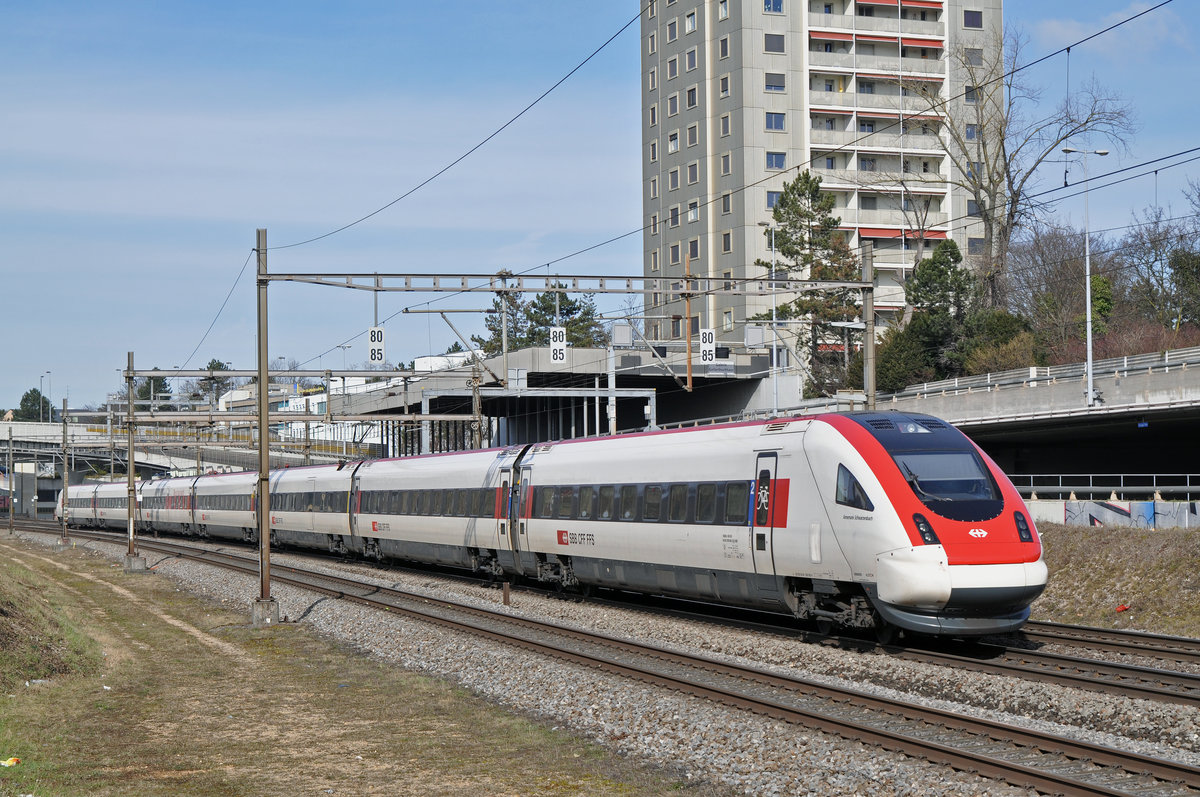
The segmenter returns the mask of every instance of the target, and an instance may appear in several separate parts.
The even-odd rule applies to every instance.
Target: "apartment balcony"
[[[938,153],[944,151],[944,144],[938,136],[929,134],[911,133],[902,136],[897,132],[878,132],[872,133],[853,131],[833,131],[815,128],[810,130],[810,144],[815,145],[823,145],[840,148],[851,146],[873,150],[886,149],[901,149],[905,151],[927,151]],[[894,129],[899,130],[898,120]]]
[[[819,106],[853,108],[855,107],[899,114],[902,110],[905,114],[929,116],[935,115],[928,102],[918,97],[905,97],[898,94],[869,94],[857,92],[809,91],[809,106]]]
[[[945,25],[941,22],[879,17],[863,17],[850,15],[810,13],[808,20],[810,28],[823,28],[842,31],[853,31],[883,35],[905,35],[941,38],[945,37]]]
[[[923,175],[896,171],[837,169],[820,168],[815,161],[810,172],[822,179],[822,187],[828,190],[838,190],[837,186],[845,186],[851,188],[869,188],[885,192],[906,189],[924,194],[939,193],[946,189],[946,182],[920,179],[936,176],[929,174]]]
[[[945,75],[945,64],[941,59],[933,58],[926,59],[909,57],[847,54],[809,51],[809,65],[814,68],[823,68],[842,69],[850,71],[863,71],[897,73],[902,77],[906,75],[927,77]]]
[[[884,226],[891,227],[912,228],[922,220],[914,210],[907,213],[897,209],[873,210],[856,210],[847,207],[843,212],[841,217],[843,224],[852,224],[858,226]],[[941,212],[931,212],[926,213],[923,220],[925,229],[933,228],[944,225],[948,222],[948,214]]]

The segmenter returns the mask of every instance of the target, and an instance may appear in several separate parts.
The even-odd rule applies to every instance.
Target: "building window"
[[[964,54],[966,64],[969,66],[983,66],[983,50],[978,48],[965,48]]]
[[[722,250],[724,253],[728,253],[732,252],[732,231],[726,231],[722,233]]]
[[[976,200],[968,199],[967,202],[967,216],[978,217],[982,215],[979,204]]]
[[[668,190],[677,190],[679,187],[679,169],[673,169],[668,172]]]
[[[981,238],[968,238],[968,245],[967,249],[969,255],[983,255],[985,251],[985,239]]]
[[[687,218],[688,222],[695,222],[699,220],[698,205],[698,201],[694,200],[689,202],[688,207]]]
[[[785,92],[786,78],[784,73],[771,73],[767,72],[765,76],[765,90],[769,92]]]
[[[656,68],[653,68],[648,71],[647,79],[648,83],[648,90],[653,91],[657,89],[657,72]]]
[[[721,98],[725,98],[729,97],[730,91],[730,79],[729,75],[722,75],[719,80],[719,95]]]
[[[836,162],[835,157],[831,156],[825,158],[825,168],[831,170],[836,168]]]
[[[669,260],[671,265],[678,265],[680,261],[680,253],[681,251],[680,244],[677,242],[670,245],[669,250]]]
[[[966,140],[976,140],[978,137],[978,125],[973,123],[968,123],[965,127],[965,136]]]
[[[697,27],[697,13],[694,11],[687,14],[685,18],[685,33],[690,33],[695,31]]]
[[[667,113],[669,117],[678,114],[678,94],[673,94],[667,98]]]
[[[694,124],[687,128],[687,146],[691,147],[696,145],[698,142],[698,126]]]
[[[672,42],[676,40],[677,36],[677,20],[672,20],[666,25],[667,33],[667,41]]]
[[[658,177],[652,177],[650,181],[649,190],[649,195],[651,199],[658,198]]]
[[[764,34],[764,51],[768,53],[785,53],[785,36],[782,34]]]
[[[676,77],[678,73],[678,61],[676,57],[672,57],[666,61],[666,74],[668,79],[672,79]]]
[[[649,108],[649,125],[653,126],[657,125],[657,104],[652,104]]]
[[[968,179],[975,180],[983,179],[984,171],[982,162],[971,162],[968,164],[967,175]]]
[[[768,210],[773,209],[779,200],[782,192],[778,191],[767,191],[767,204],[766,206]]]
[[[655,54],[657,49],[656,44],[656,33],[650,33],[647,39],[647,53],[651,55]]]
[[[964,10],[963,14],[964,20],[963,25],[967,28],[983,29],[983,11]]]
[[[694,162],[687,165],[687,181],[689,185],[694,184],[698,182],[698,162]]]
[[[658,230],[659,218],[657,214],[652,214],[650,218],[650,231],[652,235],[658,235]]]
[[[876,159],[872,157],[861,157],[859,161],[859,171],[867,171],[872,172],[876,171]]]
[[[874,82],[868,81],[861,81],[860,79],[858,86],[859,93],[864,94],[875,94],[875,86]]]
[[[690,109],[695,108],[697,104],[698,94],[696,86],[686,89],[686,107]]]
[[[873,196],[860,196],[859,201],[859,206],[861,210],[877,210],[877,197]]]
[[[647,11],[648,18],[654,18],[656,14],[657,4],[657,0],[651,0],[648,4]]]
[[[857,8],[857,15],[859,16],[870,17],[874,16],[874,7],[867,5],[859,5]]]
[[[695,47],[685,52],[684,57],[685,70],[690,71],[695,69],[697,65],[697,51]]]
[[[730,193],[724,193],[721,198],[721,210],[722,214],[730,214],[732,211],[731,204],[732,206],[732,198]]]
[[[721,155],[721,175],[727,175],[731,174],[731,154],[727,153]]]
[[[834,53],[834,46],[832,42],[825,42],[823,46],[823,52],[828,53]]]
[[[784,113],[772,112],[766,112],[766,129],[772,131],[781,131],[785,130],[785,124],[786,116]]]
[[[978,102],[978,89],[974,86],[965,86],[964,101],[969,104],[974,104]]]
[[[875,122],[868,120],[860,120],[859,125],[859,132],[864,133],[875,133]]]
[[[823,7],[823,14],[832,14],[832,3],[825,3]]]
[[[729,332],[733,330],[733,315],[732,310],[724,310],[722,313],[722,331]]]
[[[674,206],[669,209],[669,226],[673,228],[678,227],[680,222],[679,215],[679,210],[678,206]]]
[[[730,135],[730,116],[727,114],[720,117],[720,136],[726,136]]]
[[[718,7],[718,20],[726,20],[729,16],[729,0],[719,0]]]
[[[693,238],[688,243],[688,255],[690,259],[695,260],[699,258],[700,252],[699,238]]]
[[[654,140],[650,142],[649,151],[649,158],[650,162],[656,162],[658,159],[658,140]]]
[[[783,0],[764,0],[764,13],[783,13]]]
[[[930,162],[927,160],[922,160],[922,173],[930,173]]]
[[[649,266],[650,271],[655,272],[659,270],[659,253],[657,249],[650,251]]]
[[[671,335],[672,339],[677,339],[681,337],[682,329],[682,319],[672,319],[671,324]]]
[[[722,37],[719,41],[719,57],[723,59],[728,58],[730,53],[729,46],[729,37]]]
[[[831,131],[836,130],[836,120],[832,117],[828,117],[825,121],[825,129]]]
[[[673,131],[668,134],[668,145],[667,150],[668,154],[677,152],[679,149],[679,135],[678,131]]]
[[[784,152],[772,152],[768,151],[766,154],[766,168],[770,170],[778,170],[785,169],[786,155]]]

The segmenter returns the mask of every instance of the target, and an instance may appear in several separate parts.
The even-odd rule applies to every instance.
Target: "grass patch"
[[[510,713],[443,682],[392,667],[326,641],[295,624],[259,629],[248,626],[249,612],[235,613],[180,592],[163,577],[126,575],[108,559],[76,552],[55,555],[22,542],[0,545],[12,557],[6,567],[7,599],[19,607],[30,601],[26,588],[39,589],[45,603],[62,609],[35,613],[32,628],[63,626],[78,628],[59,636],[90,641],[92,666],[57,671],[49,687],[13,691],[0,700],[0,759],[19,755],[22,764],[0,771],[0,795],[323,795],[607,795],[728,794],[717,787],[692,785],[610,753],[597,746]],[[48,558],[133,592],[133,599],[119,595],[106,585],[74,576],[34,557]],[[0,615],[0,628],[14,628],[9,615]]]
[[[1079,527],[1045,523],[1038,526],[1050,577],[1046,591],[1033,606],[1033,619],[1114,628],[1124,628],[1200,638],[1200,530],[1155,530],[1109,527]],[[1130,607],[1118,612],[1120,606]]]

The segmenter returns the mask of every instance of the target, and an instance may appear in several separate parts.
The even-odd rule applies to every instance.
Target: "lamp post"
[[[770,287],[772,298],[772,306],[771,329],[772,333],[770,362],[772,375],[773,403],[773,415],[778,415],[778,378],[776,333],[776,309],[775,274],[776,269],[775,226],[767,222],[758,222],[758,226],[767,227],[770,231],[770,246],[772,257],[770,279]]]
[[[1085,177],[1085,311],[1086,337],[1086,382],[1085,405],[1091,407],[1095,405],[1095,393],[1093,385],[1093,352],[1090,250],[1089,208],[1088,201],[1089,193],[1088,154],[1103,156],[1109,155],[1109,150],[1082,150],[1065,146],[1061,151],[1065,154],[1083,154],[1082,159]]]
[[[45,373],[47,377],[47,386],[48,386],[46,399],[47,403],[47,421],[53,423],[53,406],[52,372],[48,369]]]
[[[47,372],[43,372],[39,377],[39,422],[43,422],[44,415],[43,411],[46,399],[43,390],[45,374]]]

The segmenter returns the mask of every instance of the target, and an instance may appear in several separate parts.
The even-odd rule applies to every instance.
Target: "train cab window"
[[[696,521],[699,523],[710,523],[714,521],[716,509],[716,485],[711,483],[698,485],[697,492]]]
[[[726,487],[725,524],[745,525],[748,519],[749,499],[749,484],[745,482],[729,482]]]
[[[657,521],[660,517],[661,513],[663,490],[661,486],[657,485],[650,485],[645,488],[644,493],[643,520],[648,521]]]
[[[563,486],[558,489],[557,509],[556,514],[558,518],[568,518],[572,517],[574,500],[574,489],[569,486]]]
[[[613,510],[615,488],[611,486],[604,486],[599,488],[597,517],[604,520],[611,519]]]
[[[595,488],[588,486],[580,487],[578,517],[581,519],[591,519],[593,516],[593,504],[595,493]]]
[[[839,464],[837,474],[836,503],[843,505],[868,511],[874,511],[873,505],[858,481],[844,465]]]
[[[621,487],[620,496],[620,520],[632,520],[636,519],[637,509],[638,488],[633,485],[625,485]]]
[[[944,450],[940,451],[913,451],[894,454],[894,458],[909,486],[925,506],[942,517],[962,521],[980,521],[995,517],[1003,510],[1003,500],[999,489],[984,464],[972,450]]]
[[[670,486],[669,501],[669,520],[672,522],[682,522],[686,520],[687,512],[688,484],[676,484]]]

